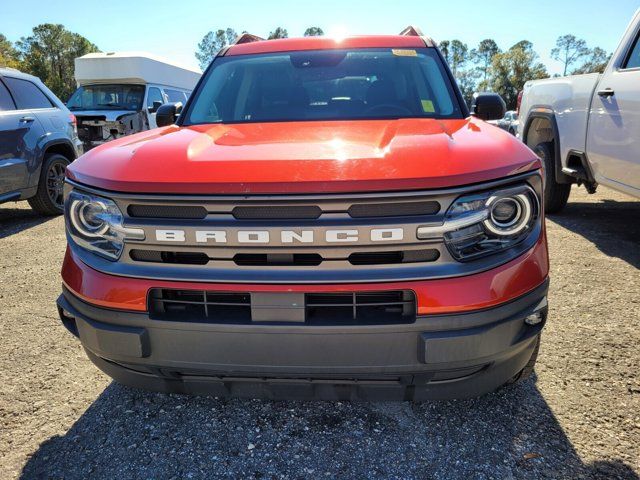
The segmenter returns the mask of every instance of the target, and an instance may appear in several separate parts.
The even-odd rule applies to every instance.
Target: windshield
[[[71,110],[128,110],[137,111],[141,110],[145,87],[141,85],[114,84],[112,85],[90,85],[79,87],[70,98],[66,106]]]
[[[260,122],[277,121],[312,120],[371,119],[414,117],[437,118],[462,118],[460,107],[442,63],[434,48],[415,49],[368,49],[304,51],[222,57],[217,58],[197,92],[182,124]]]

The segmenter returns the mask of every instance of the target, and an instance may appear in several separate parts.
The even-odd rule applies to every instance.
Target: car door
[[[158,87],[154,87],[150,86],[152,87],[148,87],[146,105],[149,122],[149,129],[157,128],[156,117],[156,106],[154,106],[154,102],[161,102],[163,105],[165,101],[161,91]]]
[[[631,48],[624,52],[616,67],[615,56],[611,66],[605,72],[600,80],[592,101],[587,138],[587,153],[589,161],[598,181],[620,189],[636,196],[640,195],[640,36],[637,30]]]
[[[58,109],[44,92],[33,82],[27,79],[9,76],[5,76],[4,81],[10,92],[17,107],[17,112],[20,112],[19,121],[24,130],[23,140],[24,146],[23,158],[28,186],[32,187],[37,185],[39,180],[39,173],[42,161],[42,156],[39,148],[42,139],[55,128],[50,119],[50,114],[58,111]]]
[[[12,193],[28,187],[30,167],[35,161],[37,141],[40,134],[40,130],[32,111],[16,108],[16,103],[5,82],[8,77],[4,77],[0,82],[0,200],[5,196],[10,195],[13,199]]]

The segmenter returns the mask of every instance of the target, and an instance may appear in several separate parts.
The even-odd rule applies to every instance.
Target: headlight
[[[427,239],[437,235],[444,238],[445,243],[453,257],[460,261],[466,261],[513,247],[528,237],[534,229],[540,213],[540,202],[534,190],[527,183],[509,188],[461,197],[454,202],[447,212],[444,223],[435,228],[428,226],[418,228],[417,236],[421,239]]]
[[[124,247],[124,239],[144,240],[144,231],[139,229],[123,227],[123,216],[115,203],[110,199],[72,190],[65,201],[65,216],[68,232],[76,244],[110,260],[117,260],[120,256]]]

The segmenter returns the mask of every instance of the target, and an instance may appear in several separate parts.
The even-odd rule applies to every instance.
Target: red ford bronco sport
[[[470,113],[436,44],[411,27],[399,35],[334,39],[318,37],[265,41],[246,34],[215,57],[186,105],[168,103],[157,112],[158,129],[115,140],[90,151],[68,167],[65,200],[68,247],[62,271],[63,292],[57,301],[62,322],[82,343],[91,361],[120,383],[159,391],[278,398],[369,399],[422,399],[476,396],[527,376],[533,368],[547,311],[548,259],[543,213],[541,165],[535,154],[513,136],[483,121],[504,116],[504,101],[494,94],[476,94]]]

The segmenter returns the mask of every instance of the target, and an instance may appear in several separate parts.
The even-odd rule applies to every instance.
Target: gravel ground
[[[527,382],[475,400],[425,403],[342,403],[233,400],[147,393],[115,385],[86,359],[77,341],[58,322],[54,302],[60,290],[59,269],[65,245],[62,219],[39,219],[24,205],[6,204],[0,207],[0,285],[0,478],[286,478],[527,478],[640,478],[640,210],[640,202],[603,188],[595,197],[574,189],[567,211],[548,220],[552,267],[551,310],[535,375]]]

